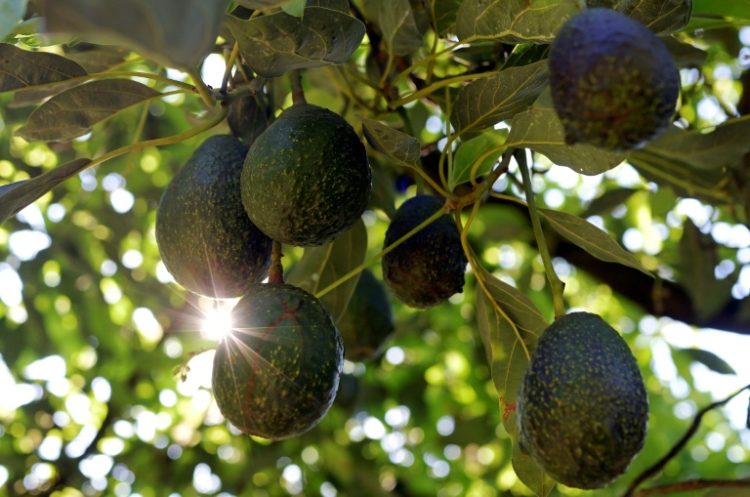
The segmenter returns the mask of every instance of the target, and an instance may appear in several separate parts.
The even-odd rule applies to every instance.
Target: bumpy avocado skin
[[[234,137],[227,135],[215,135],[204,141],[195,151],[189,160],[175,175],[163,193],[156,215],[156,240],[163,262],[178,283],[192,292],[210,297],[225,298],[242,296],[250,285],[265,278],[270,262],[272,241],[250,221],[242,205],[240,195],[240,177],[247,148]]]
[[[447,213],[420,231],[393,250],[385,255],[382,262],[384,280],[399,300],[412,307],[425,308],[439,304],[454,294],[462,291],[467,260],[461,245],[459,231]],[[384,246],[388,246],[403,236],[437,211],[443,206],[443,202],[436,197],[428,195],[417,195],[400,206],[387,229]]]
[[[275,440],[296,436],[309,430],[325,416],[335,398],[343,362],[343,346],[341,337],[330,316],[317,299],[302,289],[286,284],[254,285],[232,311],[233,330],[219,345],[213,362],[212,385],[217,405],[224,416],[244,433]]]
[[[628,346],[618,333],[596,314],[578,312],[563,316],[549,326],[540,339],[524,378],[517,403],[521,447],[532,455],[549,475],[568,486],[589,489],[602,487],[624,472],[632,459],[643,447],[648,416],[648,402],[644,383],[636,362]]]
[[[395,327],[390,303],[384,287],[371,271],[365,270],[361,274],[345,312],[337,324],[345,344],[345,357],[350,360],[357,361],[363,361],[375,358],[380,352],[384,344],[392,334]]]
[[[680,85],[678,70],[671,56],[662,42],[644,25],[628,16],[607,8],[593,8],[582,11],[563,25],[550,48],[549,60],[551,93],[555,109],[564,126],[566,141],[570,144],[581,142],[614,150],[627,150],[641,146],[668,126],[674,113]]]
[[[364,146],[354,130],[342,117],[324,108],[307,104],[296,104],[288,109],[255,140],[248,153],[242,175],[242,201],[252,221],[271,238],[283,243],[300,246],[312,246],[326,243],[353,224],[360,217],[367,205],[371,189],[371,170]]]

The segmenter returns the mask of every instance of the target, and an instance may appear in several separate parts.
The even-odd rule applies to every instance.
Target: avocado
[[[157,210],[155,233],[159,252],[166,267],[180,285],[197,294],[220,298],[238,297],[243,295],[251,285],[265,278],[270,262],[272,241],[252,224],[242,205],[240,194],[240,177],[247,148],[234,137],[227,135],[216,135],[208,138],[196,149],[188,161],[175,175],[163,193]]]
[[[321,245],[331,240],[359,219],[367,205],[371,189],[371,171],[365,149],[356,132],[342,117],[329,110],[311,104],[295,104],[280,115],[253,143],[247,155],[241,178],[242,201],[251,220],[265,233],[273,239],[286,244],[301,246]]]
[[[394,324],[391,306],[384,287],[371,271],[365,269],[360,276],[351,298],[343,315],[339,320],[338,325],[345,347],[345,357],[350,360],[361,361],[372,359],[380,353],[383,345],[394,331]]]
[[[315,297],[300,288],[285,284],[259,284],[253,286],[231,312],[232,330],[220,343],[213,362],[212,387],[219,410],[228,420],[244,433],[274,440],[300,435],[315,426],[325,415],[334,401],[343,363],[343,346],[341,337],[329,314]]]
[[[426,308],[439,304],[454,294],[462,291],[467,260],[461,244],[459,231],[450,217],[446,214],[424,228],[384,256],[382,260],[383,276],[385,282],[399,300],[413,308]],[[384,247],[388,247],[443,207],[443,200],[429,195],[417,195],[403,203],[395,213],[386,231]]]
[[[660,39],[645,26],[631,17],[608,8],[593,8],[582,11],[566,22],[557,34],[550,48],[549,61],[551,94],[554,107],[564,127],[565,139],[568,144],[584,143],[613,150],[629,150],[643,145],[668,126],[674,113],[680,86],[679,74],[673,59]]]
[[[622,337],[597,314],[576,311],[559,318],[544,331],[530,360],[517,400],[520,446],[533,457],[549,475],[568,486],[587,489],[602,487],[624,472],[633,458],[643,447],[648,416],[648,403],[645,386],[635,359]]]

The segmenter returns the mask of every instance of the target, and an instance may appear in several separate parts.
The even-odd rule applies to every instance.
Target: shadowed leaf
[[[537,210],[561,236],[583,249],[591,255],[605,262],[615,262],[633,268],[651,276],[649,271],[643,267],[639,260],[631,253],[626,250],[613,238],[606,232],[585,220],[573,215],[563,212],[546,209]]]
[[[301,20],[282,12],[243,20],[230,16],[226,18],[226,25],[240,45],[240,49],[248,65],[261,76],[274,77],[295,69],[316,67],[344,63],[359,45],[365,33],[365,28],[362,22],[348,14],[335,9],[320,7],[307,7]]]
[[[694,349],[677,349],[675,352],[681,353],[686,355],[693,361],[701,363],[709,369],[717,373],[727,375],[734,375],[738,373],[725,361],[721,358],[713,353],[705,350],[692,348]]]
[[[588,0],[588,7],[599,7],[612,8],[628,15],[638,20],[657,33],[668,33],[679,30],[685,27],[690,19],[691,9],[691,0]]]
[[[6,44],[0,44],[0,92],[15,90],[39,85],[59,82],[86,75],[86,71],[77,63],[59,55],[42,52],[34,52],[20,49],[12,45]]]
[[[422,36],[417,27],[413,14],[411,6],[408,0],[393,0],[389,2],[387,7],[384,6],[378,10],[378,22],[383,33],[383,37],[388,47],[390,53],[394,55],[408,55],[418,49],[422,44]]]
[[[458,134],[474,131],[478,131],[510,118],[531,106],[541,93],[548,81],[547,61],[543,60],[528,65],[504,69],[492,75],[470,83],[462,88],[454,104],[450,120]]]
[[[39,198],[60,183],[85,169],[90,161],[86,159],[78,159],[51,170],[31,179],[0,187],[0,224]]]
[[[140,83],[130,80],[113,79],[93,81],[65,91],[53,97],[34,111],[25,126],[18,130],[18,134],[31,140],[58,141],[69,140],[88,132],[93,125],[128,107],[159,96],[159,92]]]
[[[370,119],[364,119],[362,124],[365,137],[369,144],[375,149],[394,159],[414,166],[418,165],[420,158],[420,152],[421,148],[418,140],[410,135],[394,129],[378,121]]]
[[[622,188],[617,189],[609,190],[605,192],[600,196],[594,199],[581,214],[580,217],[585,218],[596,215],[599,215],[609,213],[613,209],[625,203],[638,189]]]
[[[492,39],[510,43],[521,43],[525,42],[546,43],[550,42],[563,23],[582,9],[582,2],[578,0],[464,0],[458,10],[456,22],[456,33],[460,39]]]
[[[125,45],[146,53],[157,60],[190,69],[194,68],[210,50],[216,40],[228,0],[132,0],[125,2],[118,0],[42,0],[42,10],[49,31],[70,33],[95,41],[103,40]]]
[[[565,140],[563,127],[551,105],[550,95],[547,89],[532,107],[516,115],[511,122],[511,131],[507,141],[508,147],[526,147],[544,155],[556,164],[568,167],[581,174],[592,175],[600,174],[617,166],[625,159],[626,154],[613,152],[588,145],[582,144],[568,145]]]
[[[539,497],[546,497],[556,485],[556,481],[546,474],[543,470],[530,455],[523,452],[518,443],[513,443],[512,462],[513,469],[521,481]]]
[[[349,229],[340,235],[333,241],[322,246],[306,248],[302,258],[288,273],[285,279],[287,283],[300,287],[315,295],[350,271],[364,262],[367,246],[367,232],[363,221],[359,220]],[[337,287],[320,298],[322,303],[336,322],[343,315],[359,278],[358,274]]]

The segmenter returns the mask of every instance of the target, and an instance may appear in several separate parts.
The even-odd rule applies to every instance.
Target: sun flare
[[[220,341],[231,332],[233,325],[231,315],[231,309],[219,308],[213,308],[205,313],[201,325],[201,333],[205,338],[213,340]]]

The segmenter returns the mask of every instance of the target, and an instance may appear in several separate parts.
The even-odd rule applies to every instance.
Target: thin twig
[[[651,466],[643,471],[628,487],[623,497],[644,496],[641,492],[636,493],[635,491],[640,484],[654,476],[662,470],[672,458],[676,456],[685,446],[690,439],[697,431],[704,415],[710,411],[725,404],[744,391],[750,388],[750,384],[743,387],[729,396],[721,400],[712,403],[701,409],[696,415],[691,425],[685,433],[671,449],[664,456]]]
[[[662,495],[670,493],[682,492],[710,488],[750,488],[750,479],[738,480],[702,479],[696,479],[662,485],[646,489],[641,490],[635,493],[633,497],[649,497],[655,495]]]

